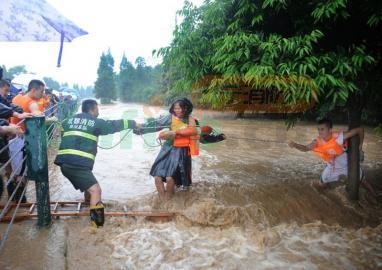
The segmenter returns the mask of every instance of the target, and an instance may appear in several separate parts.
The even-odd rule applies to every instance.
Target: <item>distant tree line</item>
[[[102,53],[97,73],[98,77],[95,84],[95,97],[101,99],[101,103],[109,103],[114,100],[118,99],[123,102],[132,102],[149,103],[154,98],[161,93],[161,78],[162,70],[160,65],[153,67],[147,65],[145,59],[142,57],[138,57],[135,61],[134,66],[127,58],[124,54],[119,65],[119,73],[114,72],[114,59],[110,51]]]

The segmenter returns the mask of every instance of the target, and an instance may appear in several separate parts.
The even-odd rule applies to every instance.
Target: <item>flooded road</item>
[[[198,111],[196,115],[203,124],[209,124],[226,134],[229,139],[220,143],[202,146],[201,156],[193,159],[193,186],[188,192],[179,191],[171,201],[161,204],[156,195],[153,179],[149,175],[150,168],[159,150],[155,142],[156,135],[146,135],[144,139],[139,136],[128,134],[119,146],[109,150],[99,149],[94,171],[103,191],[103,197],[109,208],[120,209],[125,205],[132,210],[163,210],[176,211],[180,213],[174,221],[166,223],[152,223],[140,218],[108,218],[104,228],[96,231],[90,229],[86,218],[57,219],[49,230],[36,230],[34,220],[15,224],[10,237],[0,258],[0,269],[286,269],[382,269],[382,205],[361,188],[360,201],[355,203],[347,201],[344,184],[324,192],[319,192],[310,186],[310,182],[318,178],[325,165],[311,153],[302,153],[289,148],[284,142],[290,139],[306,144],[318,135],[313,123],[299,123],[294,129],[287,131],[282,121],[266,120],[235,120],[231,114]],[[366,172],[366,176],[375,186],[382,185],[382,138],[377,137],[371,129],[366,129],[365,144],[365,160],[362,166]],[[158,115],[166,111],[134,104],[116,104],[101,107],[100,117],[114,119],[125,116],[139,120]],[[50,188],[52,200],[82,200],[82,194],[76,191],[55,166],[51,166]],[[99,144],[105,148],[115,145],[126,133],[103,137]],[[29,200],[33,200],[33,184],[28,190]],[[4,231],[5,225],[0,225],[0,231]]]

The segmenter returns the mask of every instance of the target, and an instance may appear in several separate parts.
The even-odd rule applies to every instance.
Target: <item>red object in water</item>
[[[203,134],[203,135],[212,133],[213,129],[209,126],[202,126],[201,129],[201,134]]]

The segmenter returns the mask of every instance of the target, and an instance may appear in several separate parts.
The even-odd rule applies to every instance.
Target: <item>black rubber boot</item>
[[[104,216],[104,205],[101,203],[99,203],[95,206],[91,206],[90,209],[90,217],[92,226],[96,227],[98,228],[103,226],[104,224],[105,219]]]

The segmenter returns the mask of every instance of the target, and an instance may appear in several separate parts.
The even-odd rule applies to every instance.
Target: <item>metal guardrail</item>
[[[69,103],[61,102],[49,108],[49,113],[45,113],[47,118],[57,115],[58,121],[51,123],[46,129],[45,122],[45,117],[35,117],[22,120],[18,124],[24,123],[26,128],[25,137],[25,142],[26,154],[15,171],[21,168],[26,161],[27,169],[22,173],[27,179],[24,186],[20,180],[9,197],[4,207],[0,213],[0,222],[9,211],[12,202],[17,192],[22,188],[21,195],[18,200],[10,221],[4,233],[0,238],[0,253],[4,247],[7,240],[17,213],[23,198],[26,192],[28,184],[31,180],[35,182],[36,186],[36,198],[38,202],[37,206],[38,218],[38,226],[49,226],[51,222],[49,191],[49,180],[47,154],[47,149],[53,140],[55,133],[62,122],[67,118],[76,113],[78,106],[78,102],[71,102]],[[0,173],[5,170],[20,152],[24,150],[24,146],[22,146],[10,158],[7,162],[0,167]],[[18,176],[13,171],[6,184],[11,183]],[[0,154],[8,150],[11,142],[0,150]]]

